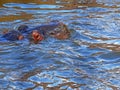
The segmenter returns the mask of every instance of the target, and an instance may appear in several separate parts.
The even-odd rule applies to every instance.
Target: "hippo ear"
[[[28,27],[27,25],[20,25],[18,28],[18,30],[22,33],[23,33],[27,31]]]

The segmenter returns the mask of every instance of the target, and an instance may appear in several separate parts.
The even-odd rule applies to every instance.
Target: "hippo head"
[[[56,38],[59,39],[63,40],[69,38],[70,34],[70,32],[65,24],[61,23],[60,22],[57,28],[56,28],[51,32],[50,33],[51,36]]]
[[[22,40],[24,37],[20,32],[13,30],[9,31],[2,32],[4,33],[2,37],[3,37],[10,41]]]
[[[33,30],[31,34],[33,42],[36,44],[43,40],[44,38],[42,34],[37,30]]]

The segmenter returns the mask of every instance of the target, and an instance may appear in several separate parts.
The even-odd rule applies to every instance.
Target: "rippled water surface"
[[[78,5],[78,7],[72,8],[66,8],[62,5],[52,5],[33,3],[29,2],[23,3],[19,2],[8,2],[5,0],[0,7],[0,35],[5,30],[10,30],[15,29],[22,24],[25,24],[31,27],[50,22],[52,20],[59,20],[67,25],[71,32],[71,38],[64,40],[58,40],[54,38],[48,38],[38,44],[33,44],[26,40],[14,42],[4,42],[0,41],[0,90],[120,90],[120,0],[100,0],[96,1],[96,4],[86,5]]]

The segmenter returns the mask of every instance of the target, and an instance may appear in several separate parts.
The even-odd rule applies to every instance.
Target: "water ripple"
[[[36,8],[40,8],[41,9],[43,8],[46,9],[44,8],[49,9],[47,8],[51,9],[55,9],[63,7],[64,6],[56,5],[46,5],[48,4],[44,5],[40,5],[32,3],[27,4],[13,3],[7,3],[2,6],[10,8],[17,8],[26,9],[33,8],[31,9]]]
[[[83,8],[68,9],[54,10],[62,7],[58,5],[42,5],[31,3],[26,4],[14,3],[4,3],[4,7],[0,8],[0,26],[1,24],[0,30],[1,34],[6,29],[10,30],[15,29],[20,25],[23,24],[29,25],[27,26],[32,27],[45,23],[47,23],[52,20],[59,20],[67,25],[70,30],[71,34],[70,38],[66,40],[59,40],[52,38],[47,38],[43,41],[38,44],[31,43],[27,40],[20,41],[16,42],[9,42],[5,41],[5,42],[0,41],[0,89],[3,90],[44,90],[80,90],[120,90],[119,84],[120,78],[120,57],[119,59],[120,54],[119,49],[120,51],[120,40],[119,42],[120,37],[119,10],[118,0],[112,2],[107,0],[104,1],[98,0],[98,4],[102,3],[104,4],[92,7],[88,6]],[[117,7],[110,7],[116,5]],[[105,4],[109,2],[109,5]]]

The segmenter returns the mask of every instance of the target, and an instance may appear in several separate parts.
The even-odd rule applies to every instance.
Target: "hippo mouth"
[[[33,30],[32,34],[32,38],[35,44],[36,43],[37,43],[43,40],[43,37],[38,30]]]

